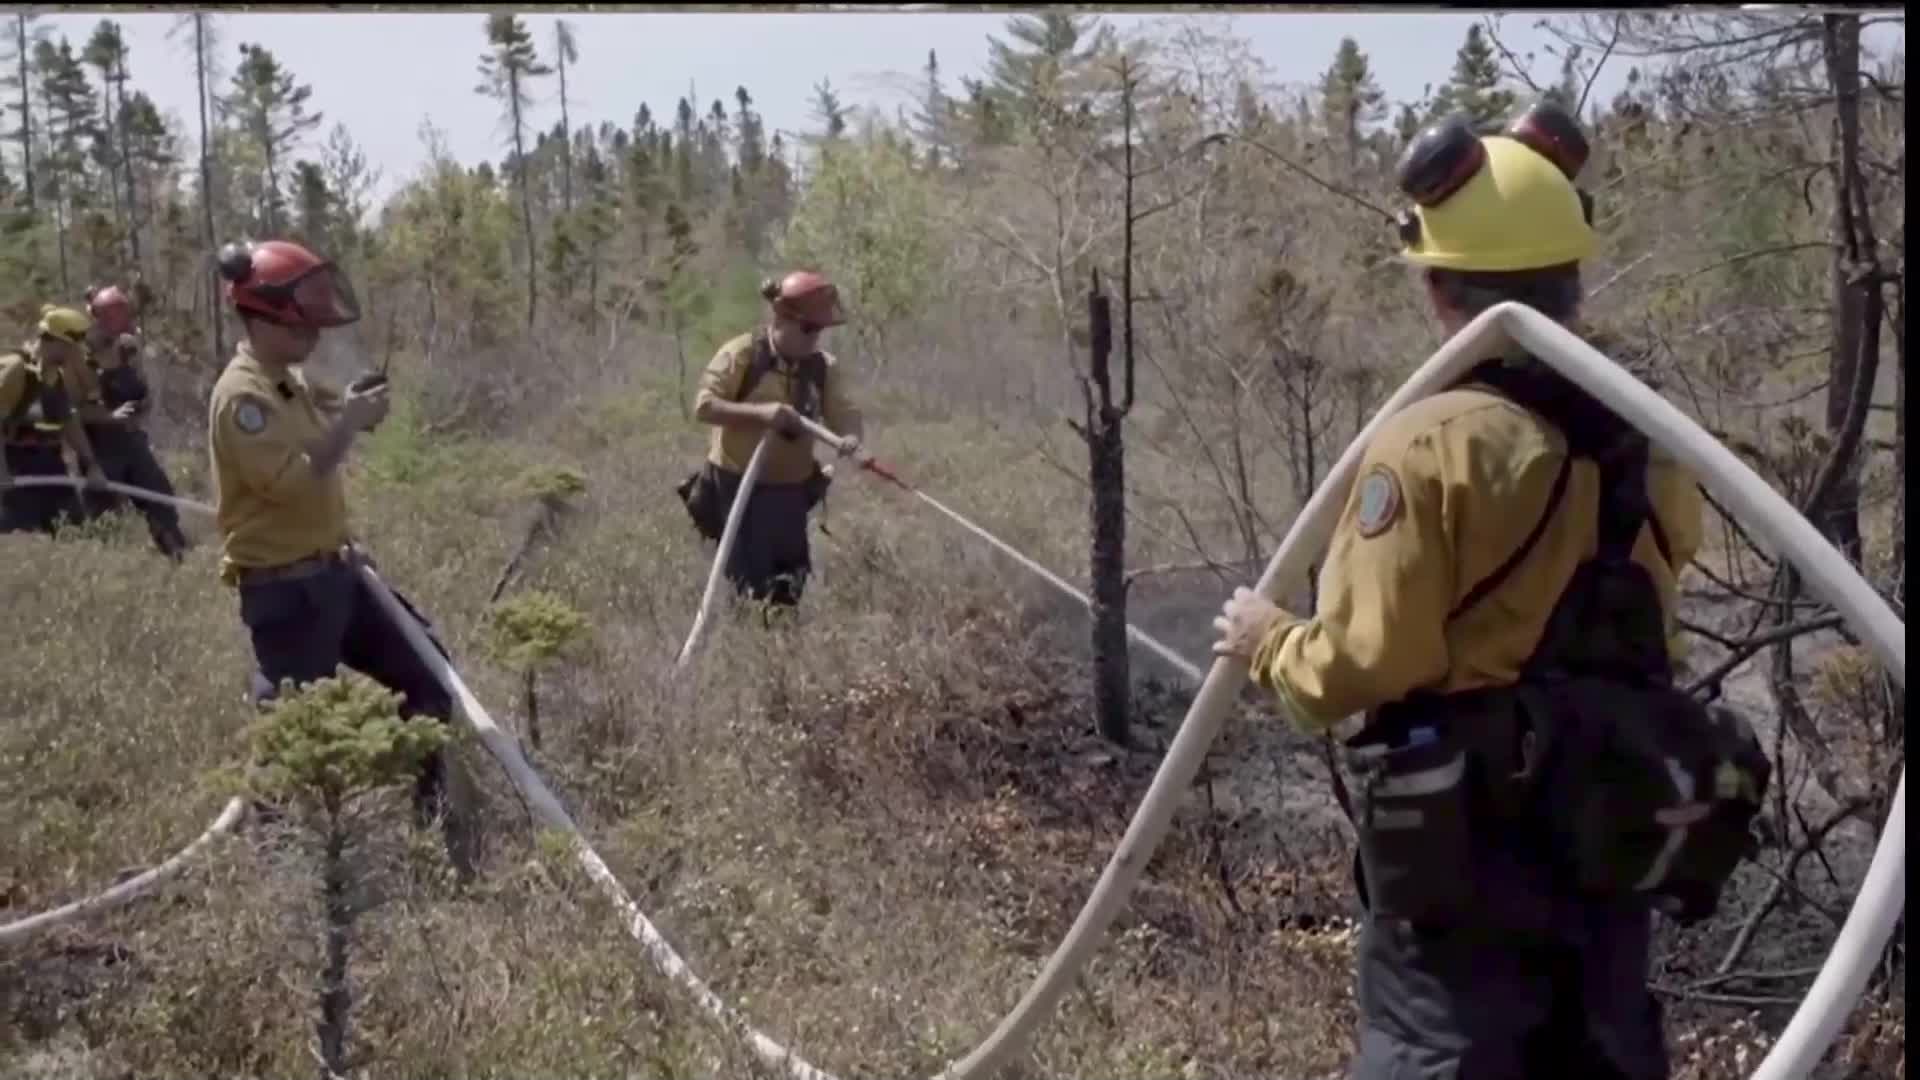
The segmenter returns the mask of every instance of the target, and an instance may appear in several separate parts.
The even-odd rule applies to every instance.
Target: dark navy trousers
[[[403,695],[402,715],[428,715],[450,724],[453,702],[434,674],[418,656],[352,566],[341,561],[303,577],[240,586],[241,617],[249,631],[258,668],[253,687],[255,702],[269,701],[285,678],[304,683],[335,675],[338,666],[346,666]],[[424,767],[415,788],[416,810],[426,817],[444,811],[445,764],[438,753]],[[443,655],[447,652],[430,625],[402,596],[401,603],[414,616]]]
[[[1664,1080],[1671,1076],[1660,1005],[1648,989],[1653,913],[1643,901],[1588,901],[1552,887],[1536,864],[1505,853],[1473,867],[1485,917],[1461,926],[1414,925],[1405,920],[1365,918],[1358,948],[1358,1046],[1350,1077],[1354,1080]]]

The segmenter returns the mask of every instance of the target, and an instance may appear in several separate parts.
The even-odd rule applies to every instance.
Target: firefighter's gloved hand
[[[138,411],[138,404],[134,402],[126,402],[115,408],[112,414],[113,419],[124,422],[133,419]]]
[[[841,436],[838,448],[838,456],[842,458],[852,458],[859,460],[863,459],[861,441],[858,435],[849,434]]]
[[[86,489],[97,492],[103,492],[107,490],[108,479],[97,463],[91,463],[87,465],[84,475],[84,485]]]

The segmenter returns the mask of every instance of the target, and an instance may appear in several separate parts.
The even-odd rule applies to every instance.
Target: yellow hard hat
[[[1589,258],[1595,247],[1590,198],[1573,183],[1587,156],[1587,144],[1569,115],[1544,101],[1517,118],[1502,135],[1478,137],[1464,116],[1453,116],[1419,133],[1403,154],[1398,168],[1401,190],[1417,204],[1400,214],[1401,258],[1417,264],[1460,271],[1517,271],[1561,265]]]
[[[84,344],[92,323],[91,318],[84,312],[74,308],[51,305],[44,305],[37,331],[40,335],[59,339],[75,345]]]

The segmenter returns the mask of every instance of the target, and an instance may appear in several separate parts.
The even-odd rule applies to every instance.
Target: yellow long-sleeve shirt
[[[340,547],[350,539],[343,480],[339,468],[322,477],[314,473],[307,448],[322,439],[330,423],[322,411],[330,396],[310,385],[300,371],[261,359],[243,342],[214,386],[209,409],[209,445],[217,503],[217,526],[223,540],[222,579],[234,583],[237,569],[281,566]]]
[[[794,403],[800,376],[796,364],[780,356],[742,402],[737,393],[753,360],[755,332],[739,336],[722,345],[701,375],[694,407],[712,400],[758,404],[776,402]],[[806,437],[787,439],[775,434],[770,437],[762,483],[794,484],[806,481],[814,466],[814,441]],[[831,354],[822,352],[827,364],[821,421],[836,434],[848,434],[861,418],[850,389],[848,368]],[[761,435],[756,431],[714,425],[710,438],[708,461],[736,473],[744,472]]]
[[[1544,633],[1548,618],[1579,564],[1597,552],[1598,468],[1590,460],[1574,460],[1563,496],[1534,547],[1507,578],[1456,619],[1447,618],[1456,605],[1512,555],[1541,519],[1568,448],[1564,437],[1543,419],[1487,389],[1469,386],[1435,395],[1398,413],[1386,423],[1368,448],[1321,573],[1317,612],[1311,620],[1290,616],[1277,623],[1257,648],[1250,668],[1255,682],[1279,695],[1302,728],[1324,731],[1350,715],[1400,700],[1416,690],[1442,694],[1512,684]],[[1668,542],[1672,563],[1662,557],[1649,526],[1643,526],[1632,554],[1653,576],[1672,641],[1679,571],[1693,560],[1702,541],[1702,497],[1694,480],[1655,447],[1647,471],[1650,507]]]

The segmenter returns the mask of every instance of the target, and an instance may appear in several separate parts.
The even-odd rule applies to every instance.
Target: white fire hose
[[[709,574],[707,585],[691,631],[676,660],[676,665],[684,665],[694,649],[718,593],[717,587],[726,563],[738,539],[738,531],[748,499],[758,479],[770,437],[763,435],[750,459],[737,490]],[[868,457],[861,466],[893,483],[982,539],[1090,610],[1093,605],[1091,598],[1028,556]],[[1130,639],[1150,651],[1197,685],[1203,680],[1204,673],[1180,654],[1130,622],[1125,629]],[[799,416],[800,423],[815,440],[839,451],[843,440],[824,426]]]
[[[750,496],[764,467],[769,437],[763,434],[750,458],[728,513],[718,548],[693,625],[676,658],[676,666],[684,666],[694,650],[714,603],[727,561],[736,543]]]
[[[1569,331],[1521,304],[1505,303],[1484,312],[1455,335],[1393,395],[1348,448],[1292,526],[1255,588],[1263,596],[1276,600],[1281,582],[1296,578],[1328,544],[1366,447],[1389,416],[1453,383],[1481,360],[1497,355],[1510,339],[1549,363],[1668,449],[1731,507],[1739,519],[1794,562],[1813,586],[1867,640],[1894,679],[1904,688],[1904,625],[1852,566],[1759,476],[1684,415]],[[1135,816],[1075,922],[1024,997],[983,1044],[940,1075],[941,1080],[962,1080],[983,1074],[1026,1045],[1087,961],[1148,861],[1248,674],[1244,661],[1216,659]],[[1866,881],[1816,983],[1752,1080],[1797,1080],[1811,1071],[1851,1012],[1903,907],[1904,832],[1904,769]]]
[[[1453,383],[1476,363],[1514,341],[1570,378],[1665,447],[1778,553],[1792,560],[1815,591],[1837,609],[1904,689],[1904,624],[1843,556],[1759,476],[1684,415],[1566,329],[1518,303],[1505,303],[1483,313],[1446,343],[1391,398],[1348,448],[1294,523],[1256,586],[1261,595],[1274,598],[1281,582],[1301,574],[1331,536],[1367,444],[1389,416]],[[1216,659],[1135,816],[1072,927],[1018,1004],[976,1049],[938,1074],[938,1080],[965,1080],[982,1075],[1024,1049],[1093,952],[1159,842],[1247,675],[1244,662]],[[1800,1080],[1819,1062],[1853,1009],[1904,906],[1905,780],[1904,767],[1867,878],[1815,983],[1751,1080]],[[744,1036],[760,1058],[803,1080],[833,1080],[746,1024],[699,980],[637,909],[542,782],[370,567],[361,572],[380,601],[454,695],[476,730],[544,821],[568,834],[587,872],[613,896],[655,964],[693,992],[704,1009]],[[721,544],[736,533],[746,490],[744,483]],[[708,596],[681,658],[693,645],[716,581],[710,574]],[[48,477],[16,480],[80,486],[76,478]],[[134,498],[158,498],[153,494],[109,484]],[[212,513],[205,505],[175,500],[182,508]]]
[[[195,840],[164,862],[97,894],[0,926],[0,946],[18,945],[49,929],[122,904],[151,891],[157,884],[178,874],[192,858],[219,836],[231,831],[243,814],[245,803],[240,797],[233,797],[212,824]]]

